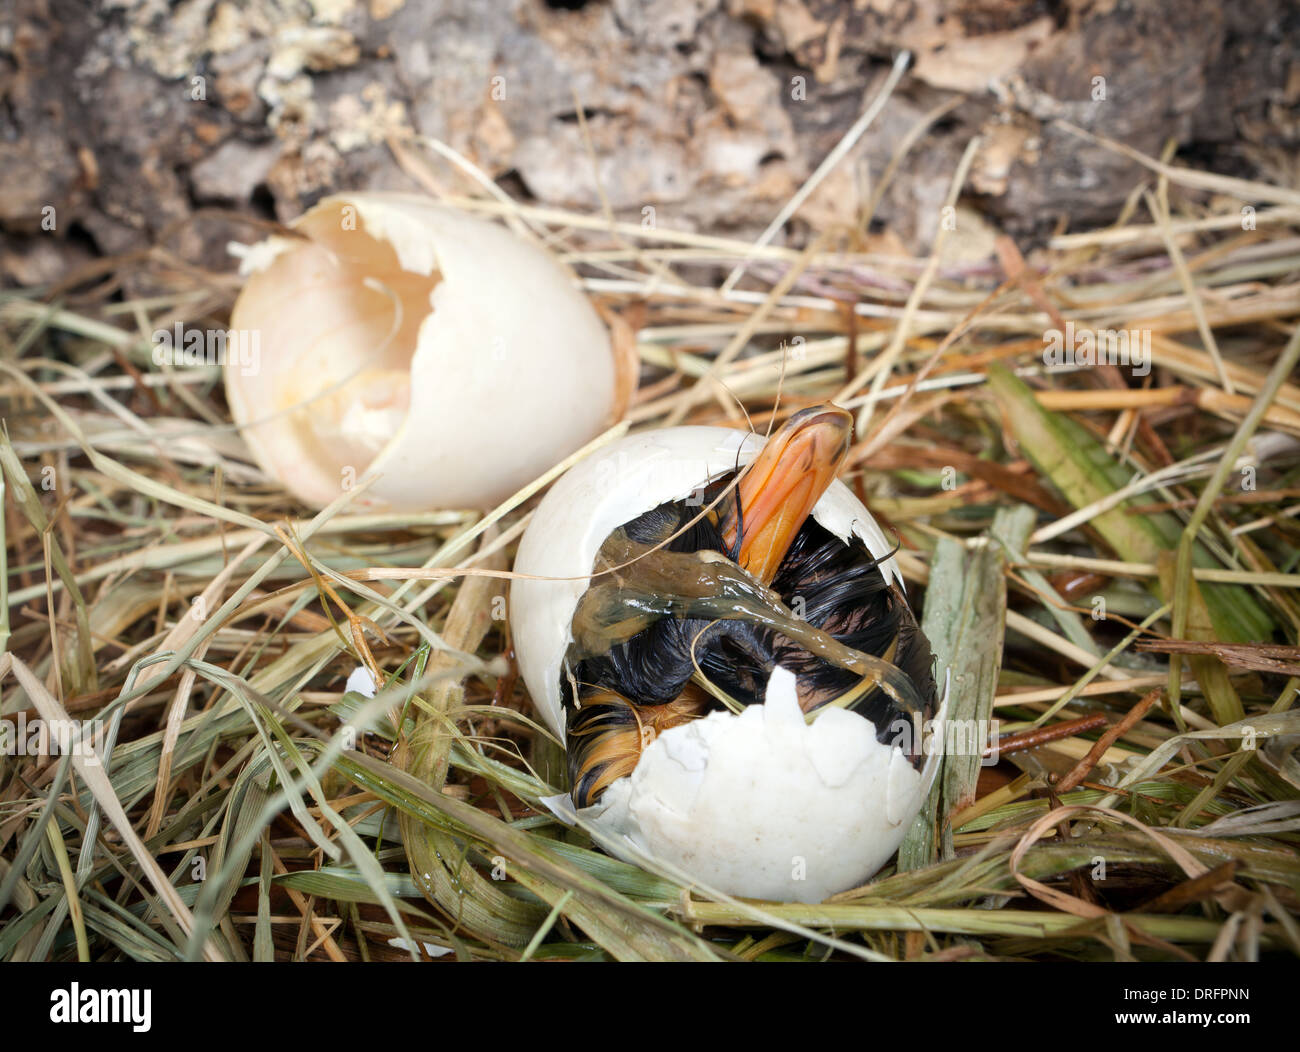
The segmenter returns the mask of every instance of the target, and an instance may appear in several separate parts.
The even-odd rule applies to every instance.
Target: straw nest
[[[12,729],[40,718],[91,721],[102,753],[0,756],[0,959],[380,959],[393,957],[692,959],[1243,959],[1300,952],[1300,772],[1292,752],[1299,735],[1300,500],[1300,193],[1139,158],[1148,175],[1110,229],[1059,235],[1025,259],[1006,238],[974,262],[943,223],[927,258],[873,252],[862,230],[821,233],[800,250],[519,205],[470,176],[443,199],[535,237],[576,273],[643,374],[629,417],[596,444],[632,429],[693,422],[765,429],[798,407],[831,398],[858,414],[847,480],[900,542],[900,562],[939,658],[953,669],[953,716],[998,722],[999,762],[954,755],[897,859],[870,883],[817,906],[736,901],[609,858],[553,818],[540,799],[563,790],[563,763],[513,671],[504,601],[512,550],[556,468],[489,513],[355,514],[350,492],[310,518],[252,464],[226,414],[218,366],[155,366],[148,333],[174,324],[223,325],[238,279],[194,269],[160,249],[0,302],[4,488],[3,716]],[[1150,371],[1044,363],[1045,334],[1068,328],[1149,333]],[[434,186],[428,143],[394,144],[406,171]],[[145,300],[114,296],[128,271],[167,291]],[[384,684],[373,700],[344,688],[359,665]],[[975,144],[953,176],[948,204],[960,196]]]

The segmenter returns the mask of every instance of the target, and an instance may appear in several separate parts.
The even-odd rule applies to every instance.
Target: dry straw
[[[818,230],[801,251],[779,243],[779,224],[754,243],[515,203],[448,147],[414,139],[392,144],[401,166],[444,200],[526,231],[570,267],[600,306],[634,327],[644,382],[624,430],[680,421],[766,428],[798,407],[843,394],[864,424],[848,480],[900,539],[903,565],[963,713],[1002,720],[1002,732],[1046,731],[997,770],[953,761],[893,868],[818,907],[730,901],[659,867],[619,863],[552,819],[541,798],[563,790],[563,762],[513,674],[502,604],[510,557],[533,500],[563,464],[490,513],[354,514],[355,490],[308,518],[252,465],[227,421],[216,369],[155,367],[147,334],[175,323],[220,324],[235,284],[156,253],[115,262],[118,278],[147,278],[159,294],[118,304],[79,282],[0,299],[4,559],[0,714],[7,720],[95,719],[103,756],[0,756],[0,959],[376,959],[450,953],[465,959],[1234,958],[1300,953],[1296,680],[1223,663],[1211,649],[1136,650],[1143,639],[1292,648],[1300,628],[1300,386],[1300,217],[1294,193],[1132,155],[1151,172],[1147,211],[1112,229],[1060,235],[1024,261],[1001,245],[1002,264],[949,258],[943,236],[923,260],[877,254],[855,231]],[[1112,366],[1051,370],[1043,361],[1045,333],[1067,321],[1078,329],[1149,332],[1150,373],[1132,381]],[[359,664],[379,674],[379,695],[344,694],[344,681]],[[951,178],[954,203],[977,143]],[[1262,204],[1251,230],[1239,223],[1242,205]]]

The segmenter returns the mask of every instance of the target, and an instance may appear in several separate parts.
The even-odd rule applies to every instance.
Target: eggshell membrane
[[[578,463],[557,481],[539,505],[517,551],[514,570],[518,574],[567,580],[513,580],[510,595],[511,624],[518,665],[531,695],[547,725],[563,740],[565,723],[560,691],[561,666],[571,638],[571,623],[601,545],[617,527],[663,503],[688,497],[707,480],[751,461],[765,443],[763,436],[721,427],[688,426],[630,435],[605,447]],[[890,553],[894,549],[868,511],[844,484],[835,480],[813,509],[814,520],[843,541],[856,535],[879,562],[882,573],[902,584],[902,575]]]
[[[615,364],[607,332],[592,306],[547,253],[496,225],[411,195],[356,194],[326,198],[294,224],[307,240],[272,239],[249,254],[260,268],[250,276],[232,314],[232,329],[259,332],[260,367],[250,375],[232,363],[225,372],[232,414],[260,465],[304,501],[319,507],[338,497],[347,481],[370,469],[380,476],[357,500],[357,508],[412,511],[446,507],[491,507],[589,440],[617,416]]]
[[[662,733],[645,750],[631,775],[614,781],[595,805],[575,812],[567,797],[557,803],[557,814],[581,817],[594,828],[603,847],[629,862],[653,861],[724,894],[784,901],[816,902],[865,881],[897,851],[937,772],[937,752],[917,771],[898,747],[878,742],[874,725],[855,711],[826,709],[810,725],[799,710],[793,673],[776,668],[763,703],[737,714],[720,711]],[[563,741],[565,728],[559,680],[575,609],[600,546],[615,528],[664,502],[686,498],[710,478],[751,461],[765,442],[761,437],[720,427],[680,427],[630,436],[595,453],[560,478],[536,510],[515,558],[516,573],[575,580],[513,580],[511,591],[511,623],[519,669],[545,721]],[[843,484],[835,481],[814,508],[814,519],[839,538],[859,537],[888,579],[903,583],[888,540],[864,506]],[[947,700],[936,722],[940,742]]]

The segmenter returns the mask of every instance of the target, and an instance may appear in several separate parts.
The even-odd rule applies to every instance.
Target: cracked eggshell
[[[575,812],[603,835],[602,847],[632,863],[647,856],[730,895],[813,903],[865,881],[895,853],[937,772],[938,754],[930,755],[919,773],[897,747],[878,743],[873,723],[853,711],[830,709],[808,724],[798,707],[793,674],[777,667],[763,705],[750,706],[738,715],[720,711],[664,732],[647,747],[632,774],[613,783],[594,806]],[[520,671],[545,721],[562,740],[565,731],[559,681],[573,614],[600,546],[616,527],[665,501],[685,498],[713,476],[749,462],[763,445],[763,438],[724,428],[680,427],[631,436],[594,453],[559,479],[539,506],[520,544],[515,572],[576,581],[513,580],[510,617]],[[835,482],[814,508],[814,519],[841,539],[859,536],[888,578],[903,582],[888,541],[867,510],[842,483]],[[566,796],[556,813],[574,812]]]
[[[604,846],[618,856],[635,863],[642,854],[661,861],[716,890],[742,897],[813,903],[863,883],[893,856],[924,800],[937,769],[938,754],[930,755],[919,773],[897,747],[879,743],[872,723],[854,712],[832,707],[807,724],[798,704],[793,673],[776,667],[763,705],[750,706],[738,715],[720,711],[662,733],[647,747],[632,774],[612,784],[597,804],[577,812],[612,839]]]
[[[226,389],[232,414],[260,466],[309,505],[326,505],[369,469],[379,476],[354,505],[359,509],[405,511],[495,505],[578,448],[620,417],[626,399],[608,334],[597,313],[566,272],[542,250],[499,226],[417,196],[358,192],[326,198],[292,224],[301,238],[275,237],[246,250],[243,269],[249,276],[232,312],[232,330],[255,340],[256,354],[226,361]]]

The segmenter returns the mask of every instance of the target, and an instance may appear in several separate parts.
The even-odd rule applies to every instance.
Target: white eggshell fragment
[[[862,883],[894,854],[927,793],[936,757],[929,757],[926,771],[916,771],[897,747],[879,743],[872,723],[856,713],[835,707],[824,711],[809,725],[798,705],[793,674],[777,667],[762,705],[750,706],[738,715],[720,711],[662,733],[648,746],[631,775],[612,784],[595,805],[576,812],[613,838],[607,848],[632,862],[639,852],[660,860],[715,889],[735,896],[812,903]]]
[[[915,770],[899,747],[878,742],[873,724],[857,713],[832,707],[808,724],[798,706],[793,673],[776,668],[763,705],[751,705],[738,715],[721,711],[665,731],[648,744],[632,774],[614,782],[594,805],[575,812],[594,827],[604,848],[631,862],[650,858],[728,895],[813,903],[865,881],[895,853],[937,772],[938,754],[928,755],[923,771]],[[712,477],[749,462],[763,446],[763,438],[724,428],[682,427],[630,436],[595,453],[560,478],[540,504],[519,547],[514,570],[519,574],[572,580],[513,580],[511,592],[511,625],[520,671],[543,718],[558,736],[565,737],[560,677],[575,610],[600,546],[615,528],[664,502],[686,498]],[[833,483],[813,510],[814,519],[842,540],[856,535],[879,561],[882,574],[903,584],[888,541],[867,510],[842,483]]]
[[[360,192],[326,198],[293,223],[301,239],[275,237],[245,252],[246,283],[232,311],[232,331],[255,339],[255,363],[227,361],[226,388],[232,414],[259,465],[309,505],[325,506],[369,470],[379,477],[356,501],[356,509],[408,511],[495,505],[584,444],[618,417],[616,367],[607,331],[590,303],[548,254],[502,227],[416,196]]]

